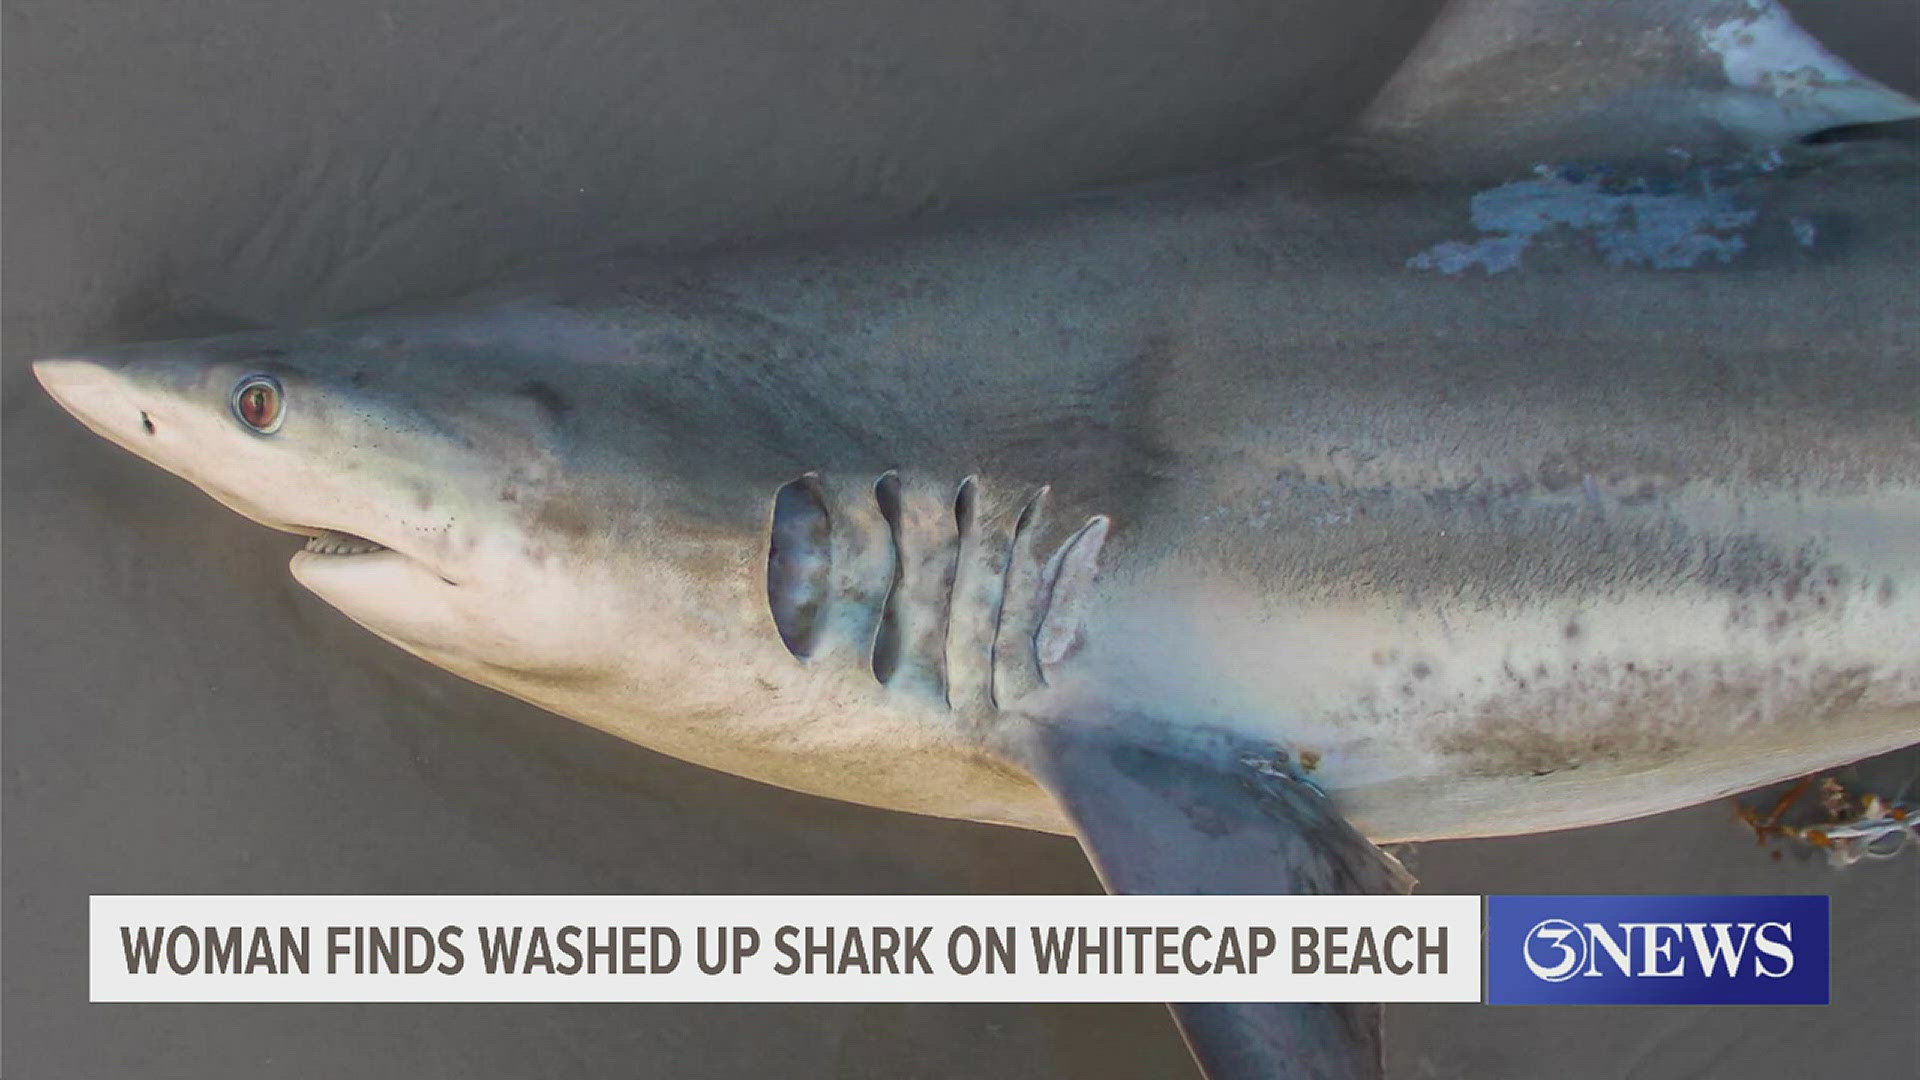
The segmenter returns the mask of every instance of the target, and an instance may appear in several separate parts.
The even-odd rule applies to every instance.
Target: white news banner
[[[1479,1001],[1481,990],[1481,902],[1478,896],[739,896],[149,896],[99,895],[90,901],[90,998],[96,1002],[293,1002],[616,1001],[620,1002],[1349,1001],[1408,1002]]]

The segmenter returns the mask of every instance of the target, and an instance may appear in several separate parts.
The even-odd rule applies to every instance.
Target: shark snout
[[[43,359],[32,362],[32,370],[44,388],[60,403],[71,410],[74,402],[82,397],[90,390],[96,390],[111,381],[104,368],[94,361],[77,359]]]
[[[145,460],[201,486],[231,506],[207,481],[219,479],[222,470],[206,466],[233,462],[235,456],[220,438],[224,416],[209,417],[204,406],[167,384],[166,373],[157,378],[154,364],[114,358],[56,358],[34,361],[31,368],[48,394],[92,432]]]
[[[110,364],[94,360],[61,358],[37,360],[31,366],[37,379],[55,401],[97,433],[136,450],[138,437],[150,437],[157,433],[157,422],[150,408],[136,402],[126,379]]]

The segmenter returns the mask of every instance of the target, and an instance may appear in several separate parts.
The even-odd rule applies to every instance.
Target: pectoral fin
[[[1266,764],[1244,763],[1223,755],[1143,748],[1107,731],[1088,732],[1065,722],[1049,726],[1040,737],[1033,770],[1063,806],[1104,885],[1113,893],[1216,894],[1319,894],[1408,892],[1413,881],[1399,865],[1345,822],[1317,789]],[[1382,1076],[1381,1005],[1257,1003],[1253,1004],[1179,1004],[1170,1006],[1196,1059],[1210,1080],[1265,1078],[1362,1078]]]

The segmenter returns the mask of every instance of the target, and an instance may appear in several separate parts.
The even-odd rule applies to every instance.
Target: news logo
[[[1827,1004],[1829,1000],[1829,910],[1826,896],[1492,896],[1487,900],[1487,1001],[1491,1004]]]

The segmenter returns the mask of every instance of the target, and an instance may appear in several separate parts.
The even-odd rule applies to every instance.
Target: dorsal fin
[[[1452,0],[1365,113],[1358,128],[1365,139],[1411,148],[1422,162],[1453,171],[1512,169],[1543,162],[1647,159],[1679,151],[1698,154],[1784,145],[1826,129],[1920,118],[1920,103],[1859,73],[1805,32],[1776,0]]]

